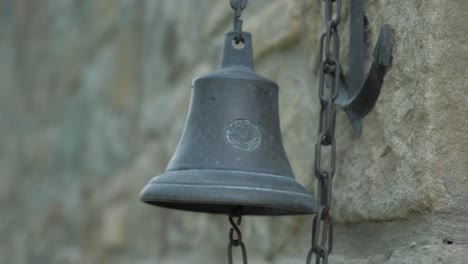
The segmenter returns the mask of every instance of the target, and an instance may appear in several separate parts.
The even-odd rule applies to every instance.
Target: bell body
[[[278,109],[278,87],[275,83],[256,74],[252,69],[252,52],[250,34],[242,33],[245,41],[243,49],[237,50],[231,43],[234,33],[227,33],[222,66],[220,70],[200,77],[193,81],[191,101],[187,122],[178,146],[166,170],[163,174],[152,179],[141,192],[141,200],[153,205],[176,209],[212,213],[228,213],[240,209],[243,215],[276,215],[309,214],[314,212],[313,201],[308,191],[295,180],[283,147],[281,136]]]

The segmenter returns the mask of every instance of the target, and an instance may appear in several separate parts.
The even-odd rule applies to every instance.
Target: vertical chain
[[[238,226],[241,224],[242,218],[241,211],[239,210],[236,212],[231,212],[229,216],[229,221],[232,227],[231,228],[229,234],[229,242],[227,251],[228,255],[228,264],[233,264],[233,258],[232,251],[233,247],[240,247],[242,255],[243,264],[248,264],[247,257],[246,249],[245,245],[242,240],[242,235],[240,230]],[[234,221],[234,217],[237,217],[237,221]],[[234,238],[234,233],[236,234],[236,238]]]
[[[306,264],[310,264],[313,258],[316,264],[327,264],[329,255],[331,253],[333,245],[333,222],[330,211],[332,196],[332,182],[335,171],[336,147],[334,134],[335,130],[336,108],[335,101],[338,95],[340,78],[339,45],[338,25],[341,19],[341,0],[323,0],[325,13],[324,15],[326,30],[320,35],[320,50],[319,56],[320,60],[319,83],[319,95],[321,106],[318,136],[315,147],[315,175],[317,179],[317,202],[318,213],[313,217],[312,228],[312,244],[307,256]],[[324,163],[322,159],[322,148],[329,148],[330,155]],[[333,82],[328,86],[325,85],[325,75],[333,77]]]
[[[242,28],[243,22],[241,18],[240,20],[242,10],[247,6],[248,0],[230,0],[231,7],[233,8],[235,12],[233,28],[233,31],[236,32],[236,36],[234,39],[237,45],[238,44],[244,41],[242,37]]]

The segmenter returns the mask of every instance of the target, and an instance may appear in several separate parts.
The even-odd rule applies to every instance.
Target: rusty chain
[[[339,47],[340,42],[339,40],[338,27],[341,17],[341,0],[323,0],[325,13],[324,15],[326,30],[320,35],[320,44],[319,57],[320,61],[319,82],[319,95],[321,106],[318,136],[315,147],[315,175],[317,179],[317,203],[318,213],[313,217],[312,228],[312,244],[307,256],[306,264],[310,264],[315,255],[315,264],[327,264],[329,255],[331,253],[333,245],[333,220],[330,214],[330,210],[332,197],[332,182],[335,172],[336,144],[334,134],[335,130],[336,108],[335,101],[338,96],[340,76]],[[327,160],[327,165],[323,168],[322,149],[328,147],[330,155]],[[331,76],[334,80],[329,87],[325,85],[325,75]]]

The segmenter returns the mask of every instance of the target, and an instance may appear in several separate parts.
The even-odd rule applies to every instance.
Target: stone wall
[[[225,263],[228,227],[225,217],[158,209],[139,203],[139,190],[149,179],[163,171],[175,148],[185,121],[192,77],[217,69],[225,31],[231,27],[232,13],[227,0],[158,0],[154,1],[116,0],[2,0],[0,4],[0,235],[0,263],[24,264],[87,263],[138,264]],[[333,214],[337,222],[334,251],[330,263],[390,264],[411,263],[468,263],[468,92],[466,84],[468,54],[467,1],[415,0],[411,1],[367,0],[369,51],[375,42],[381,25],[388,22],[395,31],[394,65],[386,76],[380,97],[373,111],[366,117],[362,137],[356,140],[344,114],[339,111],[337,125],[338,156],[333,201]],[[318,113],[316,63],[318,36],[322,27],[319,0],[251,0],[244,14],[245,30],[253,33],[256,71],[280,84],[280,116],[285,147],[298,181],[313,190],[312,163]],[[242,225],[251,263],[304,263],[310,243],[310,217],[247,218]],[[349,2],[343,0],[342,63],[347,73]]]

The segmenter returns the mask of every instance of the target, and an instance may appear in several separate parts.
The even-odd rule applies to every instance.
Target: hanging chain
[[[321,106],[318,137],[315,147],[315,175],[317,179],[317,202],[318,213],[313,217],[312,230],[312,246],[308,253],[306,264],[310,264],[315,255],[315,264],[324,264],[328,263],[328,257],[332,250],[333,244],[333,221],[330,213],[330,209],[332,197],[332,182],[335,171],[336,147],[334,135],[335,130],[336,108],[335,101],[338,96],[341,66],[339,60],[339,37],[337,28],[341,18],[341,0],[323,0],[325,7],[325,22],[326,30],[320,35],[320,49],[319,57],[320,61],[319,82],[319,95]],[[327,159],[327,166],[323,165],[322,160],[322,147],[329,147],[330,156]],[[325,84],[325,75],[331,76],[333,80],[328,87]]]
[[[228,264],[233,264],[233,258],[232,251],[233,247],[240,247],[241,249],[243,264],[248,264],[247,257],[246,249],[245,245],[242,240],[242,235],[240,230],[238,226],[240,225],[242,220],[242,216],[239,209],[236,213],[232,212],[229,215],[229,221],[232,227],[231,228],[229,234],[229,242],[227,252],[228,250]],[[238,221],[234,221],[234,217],[236,217]],[[234,233],[236,234],[236,238],[234,238]]]
[[[247,6],[247,4],[248,0],[230,0],[231,7],[235,10],[234,23],[233,27],[233,31],[236,32],[236,36],[234,39],[236,44],[238,44],[243,41],[242,34],[242,28],[243,22],[241,18],[240,20],[242,10]]]

